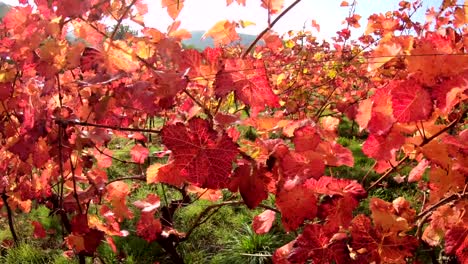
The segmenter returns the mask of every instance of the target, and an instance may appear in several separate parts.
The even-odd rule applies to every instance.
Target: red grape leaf
[[[448,170],[451,166],[453,162],[452,158],[451,160],[448,150],[449,151],[448,147],[449,145],[442,141],[438,140],[432,140],[421,148],[421,152],[425,155],[423,156],[432,163],[438,165],[443,168]]]
[[[393,115],[399,122],[406,123],[428,119],[432,112],[432,103],[429,92],[420,85],[417,81],[411,79],[403,82],[398,82],[394,81],[392,86],[393,88],[391,92],[392,98]]]
[[[112,155],[113,155],[112,151],[106,148],[100,151],[99,152],[96,148],[93,152],[95,159],[96,157],[98,167],[103,168],[108,168],[112,166]]]
[[[242,59],[227,59],[224,65],[224,69],[217,73],[215,83],[215,95],[222,97],[228,94],[229,92],[234,91],[240,100],[251,107],[252,111],[251,117],[254,117],[267,106],[274,107],[279,107],[279,100],[278,95],[274,94],[269,82],[264,63],[262,60]]]
[[[77,253],[81,253],[94,254],[97,248],[101,243],[104,238],[104,232],[94,229],[89,229],[91,230],[83,235],[78,235],[72,234],[68,235],[65,239],[66,244],[70,249],[74,249]]]
[[[63,17],[64,18],[69,17],[73,18],[78,17],[89,11],[89,10],[91,6],[91,1],[89,0],[76,1],[72,0],[66,0],[64,1],[57,1],[57,11],[56,11],[58,15]]]
[[[434,211],[430,217],[431,220],[429,224],[425,229],[422,236],[422,240],[432,247],[438,246],[443,239],[445,234],[447,233],[448,229],[461,225],[465,225],[466,220],[464,220],[463,215],[465,215],[466,210],[468,206],[468,203],[464,202],[464,204],[459,202],[458,205],[454,206],[448,204],[440,206]]]
[[[300,177],[303,180],[311,178],[318,178],[322,176],[324,172],[325,168],[325,164],[323,162],[323,156],[313,151],[307,151],[299,153],[297,152],[291,151],[283,156],[281,160],[281,166],[283,169],[284,176],[288,178]]]
[[[453,76],[451,79],[444,81],[440,84],[435,86],[431,91],[431,95],[436,102],[438,108],[445,114],[449,114],[458,103],[468,96],[467,92],[468,88],[468,71],[464,71],[464,72],[457,76]]]
[[[294,143],[296,152],[300,152],[310,150],[315,150],[321,140],[321,137],[317,130],[314,126],[310,125],[306,125],[295,130],[294,133],[293,143]]]
[[[235,177],[238,181],[239,191],[244,201],[248,208],[252,209],[256,207],[262,201],[268,197],[268,192],[265,180],[263,174],[267,171],[259,169],[255,165],[251,166],[251,164],[241,164],[235,171]]]
[[[89,229],[87,214],[76,214],[72,219],[70,223],[71,223],[71,230],[73,233],[74,234],[81,235],[85,234],[90,231],[90,227]]]
[[[401,133],[397,131],[391,131],[388,135],[384,136],[380,136],[372,134],[370,135],[363,145],[362,151],[369,157],[373,158],[377,160],[391,160],[394,156],[396,151],[403,145],[405,141],[405,137]]]
[[[414,220],[415,215],[415,211],[409,208],[409,203],[404,199],[399,202],[402,203],[407,202],[406,208],[402,208],[398,213],[393,204],[377,198],[372,197],[370,201],[370,209],[372,213],[372,218],[374,223],[378,228],[384,232],[388,233],[397,234],[405,231],[409,229],[411,225]]]
[[[312,263],[330,264],[333,263],[350,263],[349,251],[344,240],[343,239],[347,237],[345,233],[337,233],[340,235],[335,235],[338,231],[338,227],[331,227],[327,225],[323,226],[318,224],[310,224],[305,227],[303,233],[296,238],[293,247],[288,259],[293,263],[308,263],[307,260],[312,260]],[[338,240],[334,239],[338,237]]]
[[[149,154],[149,149],[138,144],[131,149],[130,153],[133,161],[137,163],[142,164],[144,163]]]
[[[157,195],[153,194],[148,194],[146,198],[142,200],[138,200],[132,203],[138,208],[141,209],[142,213],[149,213],[153,212],[154,213],[160,206],[160,199]]]
[[[102,73],[106,71],[107,71],[108,64],[107,57],[105,57],[103,53],[97,49],[90,47],[85,47],[85,48],[82,53],[80,59],[80,68],[82,72],[90,71],[94,71]]]
[[[154,163],[147,168],[147,183],[160,183],[160,182],[169,184],[175,186],[179,187],[184,183],[185,179],[184,177],[180,175],[178,168],[173,163],[169,163],[164,165],[158,163]]]
[[[275,220],[276,213],[274,211],[270,210],[265,210],[265,211],[258,215],[254,217],[252,225],[253,230],[258,234],[264,234],[268,233],[272,226]]]
[[[429,203],[434,203],[446,196],[460,191],[466,183],[466,175],[459,171],[450,169],[449,171],[437,166],[431,166],[429,174],[429,185],[430,191]]]
[[[424,159],[420,161],[417,166],[414,167],[411,171],[408,176],[408,182],[416,182],[421,180],[422,178],[422,176],[429,164],[428,160]]]
[[[51,148],[48,144],[48,143],[44,137],[40,137],[42,138],[39,138],[34,148],[33,155],[32,153],[33,163],[35,167],[39,168],[46,164],[47,162],[50,158],[49,151]]]
[[[34,228],[33,234],[34,238],[45,238],[47,235],[45,230],[41,223],[37,221],[32,221],[32,224]]]
[[[1,101],[5,100],[10,97],[12,92],[13,92],[13,87],[12,83],[8,82],[6,83],[0,83],[0,99]]]
[[[110,236],[120,236],[124,237],[129,235],[129,232],[126,230],[121,230],[119,224],[116,220],[115,215],[107,205],[103,205],[99,211],[99,217],[96,215],[88,215],[88,223],[89,227],[102,231],[106,234]],[[106,220],[104,224],[101,219]]]
[[[352,153],[349,149],[344,147],[336,142],[322,141],[319,145],[317,149],[318,152],[323,154],[324,158],[325,164],[329,166],[339,166],[346,165],[344,166],[354,167],[354,158]]]
[[[298,183],[292,183],[286,182],[284,186],[277,191],[276,198],[276,204],[281,213],[282,218],[282,222],[286,231],[295,231],[306,219],[312,219],[316,216],[317,210],[317,199],[314,192],[304,184]]]
[[[153,213],[145,213],[143,212],[137,224],[137,235],[149,242],[151,242],[157,239],[160,235],[162,231],[162,223],[161,225],[160,219],[155,219]]]
[[[216,190],[204,188],[200,188],[193,185],[188,185],[190,186],[186,187],[187,192],[197,194],[195,195],[199,198],[198,199],[214,202],[221,200],[223,197],[223,192],[220,190]]]
[[[431,32],[428,32],[424,37],[419,39],[413,44],[414,48],[411,49],[411,54],[405,59],[407,67],[407,71],[413,73],[417,73],[415,76],[425,85],[431,87],[442,78],[459,75],[466,70],[468,63],[468,58],[465,56],[451,56],[459,51],[455,45],[453,45],[453,39],[444,33],[435,31]],[[443,67],[440,65],[450,65],[450,67]],[[453,1],[445,1],[444,2],[450,3]]]
[[[458,226],[460,227],[455,227],[448,230],[445,235],[445,252],[450,255],[456,255],[460,263],[467,263],[468,259],[468,229],[465,225],[464,227]]]
[[[356,115],[356,121],[359,126],[359,130],[361,131],[367,128],[367,127],[372,115],[372,107],[373,103],[371,99],[370,98],[364,100],[359,103],[359,106],[358,111]]]
[[[294,240],[290,242],[277,249],[273,255],[272,259],[274,264],[292,264],[288,259],[288,257],[292,251],[295,240]]]
[[[353,211],[359,204],[358,200],[350,195],[347,195],[342,197],[337,196],[331,197],[325,196],[322,202],[319,207],[318,213],[318,217],[322,219],[327,221],[330,226],[342,227],[347,228],[350,224],[353,217]]]
[[[340,179],[332,177],[327,176],[323,176],[317,180],[311,179],[306,182],[309,188],[310,188],[315,192],[320,194],[345,196],[350,195],[357,199],[364,198],[368,195],[365,190],[358,182],[354,180],[344,179]]]
[[[351,247],[354,251],[353,253],[358,261],[366,263],[376,262],[377,263],[406,263],[405,259],[408,257],[412,257],[418,245],[418,240],[416,237],[408,235],[403,235],[396,233],[388,233],[384,232],[378,227],[372,226],[370,219],[366,216],[361,214],[354,218],[351,224],[351,234],[352,238]]]
[[[174,72],[168,71],[163,72],[161,71],[154,71],[153,74],[155,79],[156,87],[156,95],[163,98],[168,98],[170,99],[177,95],[179,92],[186,88],[188,82],[183,73]]]
[[[372,101],[373,101],[371,117],[367,125],[369,132],[373,134],[382,135],[386,134],[390,130],[396,120],[393,116],[392,106],[391,87],[386,87],[378,90],[376,92],[372,97]]]
[[[187,126],[180,123],[166,126],[162,130],[162,140],[164,145],[171,150],[174,159],[173,164],[179,170],[180,176],[197,186],[203,188],[217,189],[226,187],[232,168],[232,163],[239,152],[237,146],[225,133],[218,133],[209,126],[208,121],[199,118],[195,118],[190,120]]]

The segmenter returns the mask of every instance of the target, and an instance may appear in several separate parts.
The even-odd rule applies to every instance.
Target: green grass
[[[241,230],[235,231],[232,237],[227,242],[221,252],[213,257],[211,263],[220,263],[218,264],[226,263],[241,264],[245,263],[248,264],[258,264],[271,263],[271,258],[272,254],[276,249],[284,244],[282,239],[278,237],[278,235],[271,233],[260,235],[256,234],[248,224],[244,224]]]
[[[275,225],[270,234],[262,235],[256,235],[250,228],[250,224],[254,216],[263,210],[250,210],[243,206],[224,206],[211,217],[207,222],[195,229],[188,241],[182,243],[178,248],[187,263],[268,263],[269,257],[278,246],[285,244],[293,238],[281,231],[279,225]],[[177,230],[188,231],[200,213],[208,206],[213,203],[206,201],[197,201],[196,203],[188,207],[180,209],[175,220]],[[232,262],[236,260],[233,255],[241,262]]]
[[[6,254],[0,257],[0,262],[7,264],[55,264],[76,263],[75,261],[66,259],[65,257],[61,255],[61,251],[57,250],[44,250],[32,244],[20,243],[18,246],[7,250]]]

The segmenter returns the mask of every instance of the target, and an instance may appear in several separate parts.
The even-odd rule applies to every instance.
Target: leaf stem
[[[129,176],[117,178],[110,180],[105,184],[108,185],[114,182],[126,180],[135,180],[146,181],[146,176],[142,175],[138,175],[140,176]]]
[[[57,123],[64,124],[69,124],[83,126],[95,127],[109,129],[122,131],[139,132],[156,133],[160,133],[160,130],[147,129],[137,128],[129,128],[114,126],[105,125],[78,121],[57,119],[55,122]]]
[[[7,212],[8,222],[9,228],[15,245],[18,245],[18,238],[16,232],[14,228],[13,217],[12,211],[8,203],[8,197],[6,193],[2,193],[1,196],[2,200]]]

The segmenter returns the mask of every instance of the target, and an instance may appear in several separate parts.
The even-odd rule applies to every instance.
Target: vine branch
[[[300,2],[302,1],[300,0],[296,0],[289,6],[280,14],[279,14],[277,18],[275,18],[271,24],[269,23],[268,25],[257,37],[244,52],[241,57],[241,58],[245,58],[251,51],[261,38],[270,30],[271,30],[274,25],[286,14],[295,6]]]
[[[16,232],[14,228],[13,217],[12,211],[8,203],[8,198],[7,194],[3,193],[1,195],[2,200],[7,212],[8,222],[9,228],[15,245],[18,245],[18,238]]]
[[[113,126],[105,125],[79,121],[67,120],[58,119],[54,122],[61,124],[65,124],[67,125],[69,124],[83,126],[95,127],[109,129],[122,131],[139,132],[155,133],[159,133],[162,131],[158,130],[148,129],[137,128],[133,128]]]
[[[427,138],[422,139],[424,140],[416,147],[422,147],[426,145],[434,139],[454,127],[457,123],[461,121],[467,113],[468,109],[467,109],[456,119],[454,120],[445,127],[433,135]],[[369,187],[366,189],[369,190],[375,187],[403,163],[410,158],[407,154],[402,159],[398,161],[398,163],[390,168],[376,181]]]

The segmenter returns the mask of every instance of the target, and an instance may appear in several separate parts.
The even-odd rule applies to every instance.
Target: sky
[[[255,22],[256,26],[251,26],[239,31],[243,33],[258,34],[267,26],[267,13],[266,9],[262,8],[260,0],[247,0],[247,7],[240,6],[235,2],[226,8],[226,0],[186,0],[185,5],[178,18],[181,22],[181,28],[185,28],[189,30],[207,30],[217,22],[224,19],[235,20],[245,20]],[[307,30],[311,29],[311,21],[314,20],[320,25],[320,32],[314,32],[321,37],[327,37],[334,36],[337,31],[345,27],[342,23],[349,13],[349,7],[340,7],[341,0],[302,0],[277,23],[274,27],[275,31],[282,34],[289,30],[293,30],[297,31],[303,29],[305,24]],[[367,22],[367,18],[372,14],[398,9],[399,0],[357,0],[356,14],[362,15],[360,23],[362,27],[366,28]],[[149,5],[149,15],[146,24],[157,28],[163,28],[172,22],[165,10],[161,9],[158,0],[149,1],[154,3]],[[425,11],[428,6],[434,6],[439,7],[443,0],[427,0],[423,2],[423,8],[414,16],[424,21]],[[291,4],[295,0],[285,0],[285,8]],[[352,0],[347,0],[350,4]]]
[[[254,22],[255,26],[250,26],[244,29],[239,29],[238,32],[257,35],[267,26],[267,10],[261,7],[261,0],[246,0],[247,7],[240,6],[235,2],[228,7],[226,5],[226,0],[185,0],[185,5],[177,19],[181,21],[181,28],[189,30],[208,30],[217,22],[224,19],[239,21],[240,20]],[[320,25],[320,32],[312,30],[317,37],[322,38],[327,38],[335,36],[336,32],[346,26],[341,23],[347,16],[349,11],[349,7],[340,7],[341,0],[302,0],[274,26],[274,30],[279,33],[283,34],[290,30],[298,31],[304,28],[311,30],[311,21],[314,20]],[[390,10],[394,10],[398,9],[398,4],[400,0],[357,0],[356,13],[362,16],[360,23],[363,31],[367,24],[367,18],[374,13],[383,13]],[[153,27],[165,32],[167,28],[173,21],[168,15],[165,9],[162,9],[160,0],[144,0],[148,5],[149,12],[145,17],[145,22],[146,26]],[[418,20],[424,21],[426,8],[433,5],[437,10],[443,0],[425,0],[422,7],[413,17]],[[17,4],[17,0],[0,0],[1,1],[13,5]],[[285,8],[291,4],[295,0],[285,0]],[[352,0],[347,0],[350,4]]]

